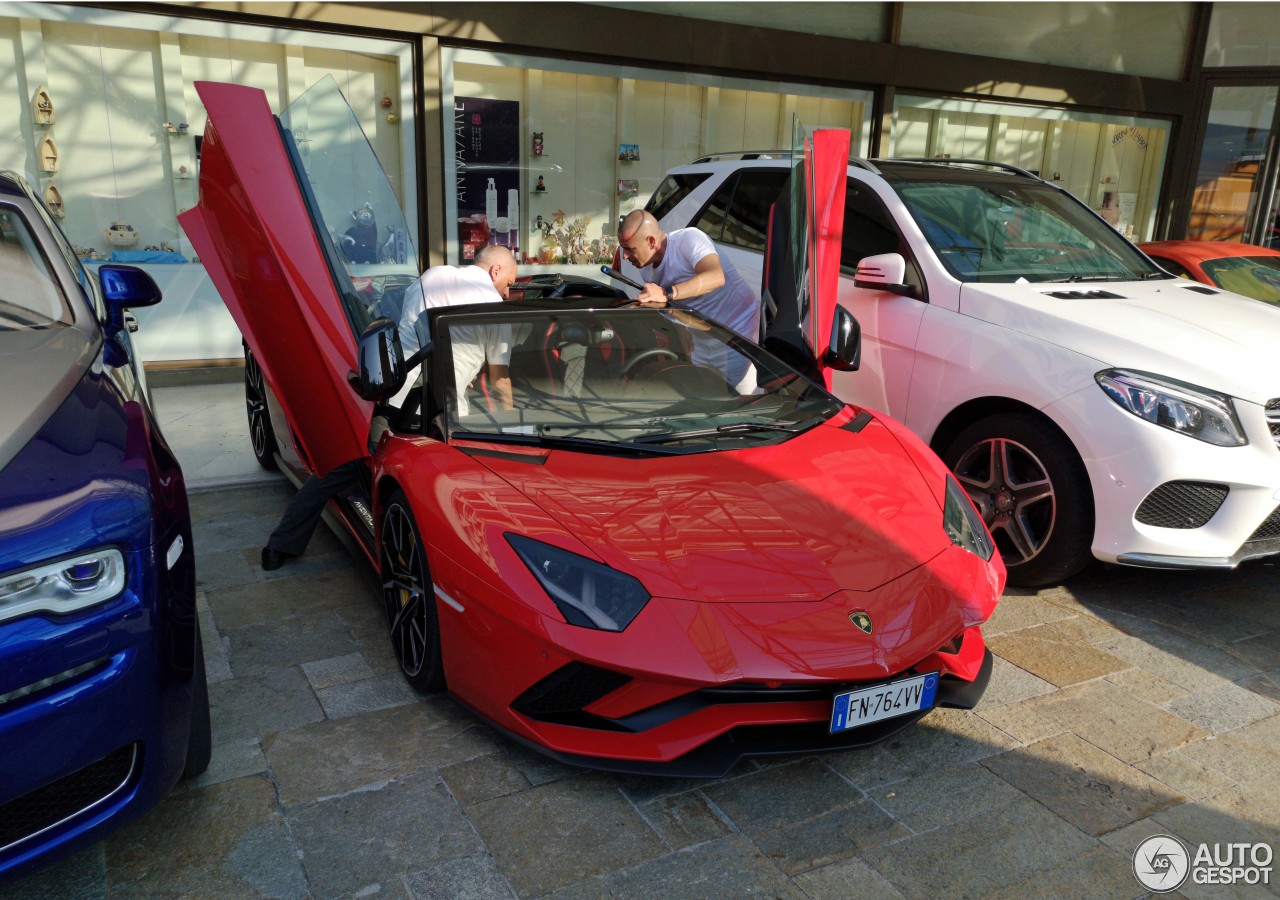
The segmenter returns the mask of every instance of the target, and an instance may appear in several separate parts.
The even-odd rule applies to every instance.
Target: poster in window
[[[518,259],[520,231],[519,167],[520,159],[520,105],[518,101],[457,97],[454,108],[458,241],[463,262],[470,261],[485,244],[499,244],[509,247]]]

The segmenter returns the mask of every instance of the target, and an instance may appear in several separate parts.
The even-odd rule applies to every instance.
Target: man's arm
[[[664,291],[658,284],[647,283],[636,299],[645,305],[657,307],[667,306],[668,302],[679,303],[690,301],[713,291],[724,285],[725,276],[718,254],[712,253],[703,256],[694,266],[695,274],[689,279],[672,285]]]
[[[509,410],[514,408],[512,383],[509,373],[509,366],[491,363],[488,368],[489,380],[492,391],[497,398],[502,409]]]

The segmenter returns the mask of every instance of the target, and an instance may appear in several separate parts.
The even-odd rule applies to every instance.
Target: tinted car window
[[[709,177],[709,173],[685,173],[667,175],[647,203],[645,208],[660,220],[698,186]]]
[[[1178,276],[1195,280],[1189,270],[1176,261],[1163,257],[1151,255],[1151,259],[1168,272]]]
[[[0,208],[0,330],[26,330],[71,324],[72,318],[55,276],[32,230],[15,208]]]
[[[1224,289],[1247,296],[1271,302],[1280,301],[1280,257],[1228,257],[1203,262],[1202,267],[1212,280]]]
[[[907,246],[900,236],[886,209],[870,188],[851,178],[847,182],[841,258],[841,269],[847,274],[855,274],[859,261],[870,256],[888,253],[900,253],[906,261],[905,282],[921,291],[919,297],[923,297],[924,281]]]
[[[765,245],[770,208],[777,199],[789,175],[788,169],[771,169],[767,170],[745,171],[739,174],[738,183],[726,216],[722,240],[726,243],[744,248],[763,251]]]
[[[723,228],[727,212],[737,181],[737,177],[731,177],[717,190],[700,214],[691,224],[706,233],[713,241],[718,242],[722,240]]]

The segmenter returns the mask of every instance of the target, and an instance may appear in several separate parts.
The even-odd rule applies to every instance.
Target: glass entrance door
[[[1280,198],[1277,194],[1277,175],[1280,170],[1280,151],[1278,147],[1277,102],[1280,86],[1274,84],[1260,86],[1214,85],[1199,167],[1192,199],[1188,238],[1195,240],[1220,240],[1280,247]]]

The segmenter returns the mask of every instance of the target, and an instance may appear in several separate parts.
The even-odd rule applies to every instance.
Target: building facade
[[[1060,183],[1134,240],[1174,237],[1264,241],[1276,226],[1280,3],[472,3],[265,3],[140,4],[100,6],[14,3],[0,7],[0,54],[16,61],[0,74],[0,118],[12,139],[0,145],[0,166],[28,173],[86,258],[133,259],[155,272],[169,300],[145,318],[139,344],[152,363],[236,358],[239,338],[177,224],[176,214],[194,203],[204,118],[193,84],[203,79],[260,86],[278,112],[323,77],[337,80],[405,206],[423,264],[464,262],[482,242],[503,242],[517,250],[527,268],[578,266],[584,272],[612,258],[614,223],[646,200],[669,168],[716,151],[786,151],[794,124],[850,128],[856,155],[985,159],[1016,165]],[[304,129],[302,141],[325,138],[322,116]]]

